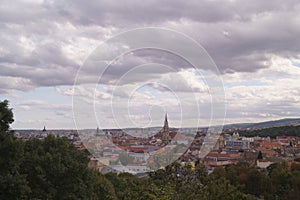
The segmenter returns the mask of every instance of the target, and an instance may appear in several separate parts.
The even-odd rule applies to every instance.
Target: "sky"
[[[105,1],[51,0],[2,0],[0,4],[0,100],[9,99],[16,120],[12,125],[12,129],[42,129],[44,125],[49,129],[94,128],[132,127],[139,126],[143,127],[163,125],[164,115],[168,113],[170,126],[192,126],[224,123],[257,122],[285,118],[299,117],[300,109],[300,2],[296,0],[276,0],[272,1],[252,0],[199,0],[184,1],[180,0],[119,1],[109,0]],[[221,114],[212,119],[212,87],[207,83],[211,77],[204,74],[210,70],[195,67],[185,60],[169,52],[156,49],[141,49],[127,52],[111,62],[105,69],[94,61],[115,51],[121,51],[132,48],[122,42],[114,44],[107,42],[131,30],[140,30],[149,26],[173,31],[185,36],[202,47],[201,52],[189,51],[192,45],[180,46],[181,53],[189,52],[192,60],[201,54],[212,61],[204,66],[211,64],[217,67],[217,78],[222,82],[220,86],[224,91],[224,105],[226,109],[226,118]],[[146,37],[136,37],[136,40],[156,41],[160,44],[173,39],[168,45],[183,44],[178,38],[151,34],[151,30]],[[104,60],[106,64],[110,61]]]

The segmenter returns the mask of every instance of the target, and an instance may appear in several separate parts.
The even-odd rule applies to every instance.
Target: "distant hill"
[[[300,118],[287,118],[283,119],[271,121],[268,121],[256,123],[246,123],[232,124],[224,125],[224,128],[227,129],[258,129],[274,127],[289,126],[294,125],[292,126],[296,126],[300,125]]]

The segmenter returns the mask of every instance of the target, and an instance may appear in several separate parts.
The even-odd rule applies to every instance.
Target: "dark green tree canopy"
[[[3,131],[5,132],[9,130],[9,128],[10,124],[14,122],[12,108],[9,108],[9,102],[7,100],[3,100],[5,101],[0,102],[0,131],[3,132]]]

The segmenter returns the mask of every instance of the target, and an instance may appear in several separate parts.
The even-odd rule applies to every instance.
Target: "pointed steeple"
[[[98,126],[97,127],[96,131],[95,136],[100,136],[101,134],[101,132]]]
[[[46,132],[46,130],[45,125],[42,131],[45,132]]]
[[[170,138],[169,135],[169,128],[167,116],[167,112],[165,115],[165,119],[164,124],[162,131],[162,139],[165,144],[166,144],[168,143]]]
[[[169,128],[167,116],[167,112],[166,111],[164,124],[163,128],[163,132],[165,133],[169,133]]]

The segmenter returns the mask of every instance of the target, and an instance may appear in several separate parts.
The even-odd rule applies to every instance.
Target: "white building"
[[[267,160],[257,160],[257,166],[261,168],[265,168],[264,169],[266,168],[272,164],[274,163]]]
[[[227,140],[225,140],[225,148],[229,150],[245,150],[250,149],[250,141],[246,140],[233,139],[231,138]]]

